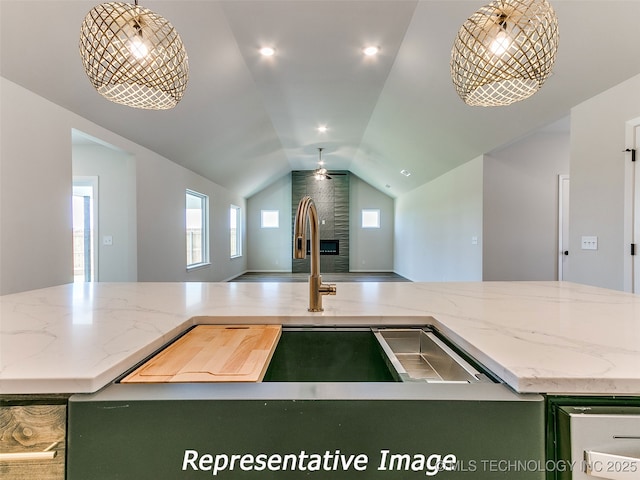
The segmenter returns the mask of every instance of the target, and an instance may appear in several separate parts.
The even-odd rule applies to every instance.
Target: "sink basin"
[[[332,328],[322,327],[300,328],[288,328],[284,327],[280,339],[262,382],[389,382],[398,381],[385,358],[384,353],[371,328]]]

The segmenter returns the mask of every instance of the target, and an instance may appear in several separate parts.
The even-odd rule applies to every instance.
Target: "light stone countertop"
[[[337,295],[323,298],[325,312],[308,313],[308,285],[304,283],[112,283],[70,284],[0,297],[0,394],[88,393],[97,391],[193,324],[202,323],[266,323],[336,325],[345,324],[433,324],[450,339],[518,392],[568,394],[640,395],[640,296],[611,290],[564,282],[374,283],[338,283]]]

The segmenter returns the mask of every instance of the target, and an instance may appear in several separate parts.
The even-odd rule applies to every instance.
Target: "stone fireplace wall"
[[[313,199],[317,209],[320,223],[320,239],[339,240],[339,255],[320,255],[320,273],[328,273],[349,272],[349,171],[337,171],[330,174],[332,178],[319,181],[314,178],[312,171],[292,171],[292,226],[294,221],[298,203],[303,196],[308,195]],[[305,260],[293,259],[292,264],[292,272],[297,273],[310,272],[309,256]],[[307,230],[307,239],[310,234]],[[293,242],[290,247],[293,251]]]

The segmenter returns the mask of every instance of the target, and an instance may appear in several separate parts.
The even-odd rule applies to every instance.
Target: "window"
[[[187,189],[186,194],[186,240],[187,268],[191,268],[209,264],[208,233],[208,196]]]
[[[261,210],[261,228],[279,228],[279,210]]]
[[[380,209],[362,209],[362,228],[380,228]]]
[[[230,209],[230,258],[238,257],[242,255],[242,243],[241,239],[242,235],[241,226],[241,211],[240,207],[231,204]]]

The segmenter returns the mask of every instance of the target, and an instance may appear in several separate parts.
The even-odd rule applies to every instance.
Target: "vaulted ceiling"
[[[140,0],[140,4],[166,17],[180,33],[189,55],[190,79],[184,98],[175,109],[164,111],[137,110],[107,101],[92,88],[82,68],[78,50],[79,29],[85,15],[98,0],[0,0],[1,75],[6,78],[110,130],[152,150],[246,197],[251,195],[291,170],[316,168],[319,146],[329,169],[349,170],[389,195],[398,196],[482,154],[566,116],[571,107],[640,72],[640,42],[637,37],[640,14],[640,0],[551,0],[559,20],[560,44],[554,72],[537,95],[507,107],[468,107],[458,97],[450,79],[449,64],[452,43],[462,22],[487,1],[451,0]],[[374,59],[362,55],[363,46],[380,45],[381,51]],[[266,59],[257,52],[262,45],[274,46],[277,54]],[[319,125],[327,125],[327,132],[318,132]],[[399,174],[404,169],[412,172],[409,177]]]

